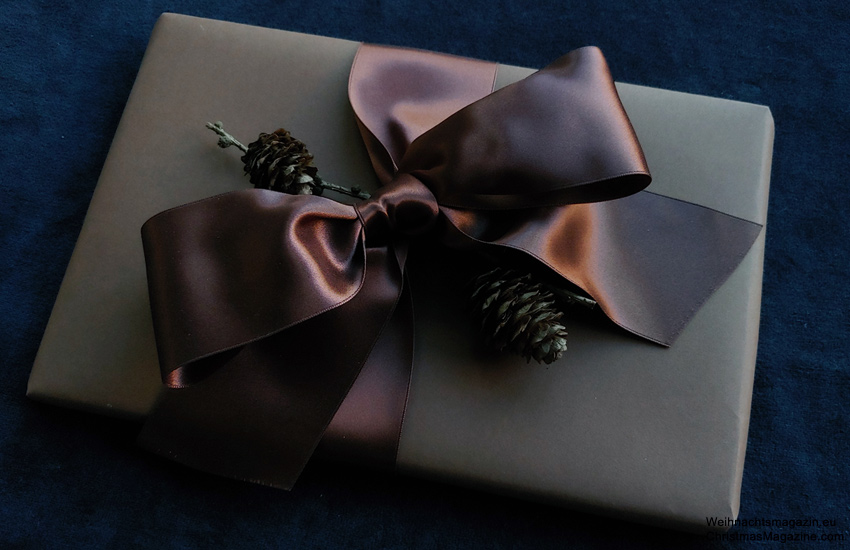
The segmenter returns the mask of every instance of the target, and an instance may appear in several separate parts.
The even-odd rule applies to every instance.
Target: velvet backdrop
[[[756,2],[719,0],[711,3],[648,0],[630,3],[540,1],[531,6],[520,1],[348,0],[231,2],[212,7],[198,0],[127,2],[22,1],[1,3],[0,37],[0,343],[0,546],[19,548],[227,547],[336,548],[593,548],[605,545],[690,548],[743,546],[608,520],[424,481],[311,465],[292,494],[198,474],[135,449],[134,425],[40,405],[24,398],[27,376],[114,131],[157,16],[168,11],[338,37],[430,49],[525,66],[541,66],[574,47],[595,43],[605,52],[616,80],[769,105],[777,126],[768,225],[761,332],[740,516],[744,519],[835,519],[836,527],[773,529],[777,532],[843,533],[850,543],[848,412],[850,370],[847,268],[850,234],[844,210],[850,202],[846,176],[850,173],[848,92],[850,85],[850,10],[844,0]],[[812,548],[838,547],[838,543],[814,542]]]

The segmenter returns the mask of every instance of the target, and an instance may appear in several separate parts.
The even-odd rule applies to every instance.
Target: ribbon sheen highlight
[[[237,191],[169,210],[150,219],[143,228],[150,296],[165,391],[139,436],[143,446],[201,470],[286,488],[292,486],[326,430],[333,433],[356,425],[360,431],[346,450],[365,461],[393,464],[412,363],[413,315],[404,275],[410,238],[423,234],[449,246],[507,256],[519,253],[587,291],[615,323],[648,340],[669,346],[705,300],[722,284],[754,242],[761,226],[705,208],[642,191],[651,182],[647,166],[602,54],[595,48],[578,49],[525,79],[492,93],[496,65],[421,51],[363,45],[352,67],[348,93],[381,187],[370,200],[352,207],[316,196],[292,196],[264,190]]]

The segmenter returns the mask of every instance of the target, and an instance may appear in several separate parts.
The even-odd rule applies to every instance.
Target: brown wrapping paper
[[[412,258],[417,332],[412,384],[398,451],[398,470],[621,517],[687,529],[704,529],[706,516],[737,517],[756,353],[764,232],[739,267],[669,349],[643,342],[592,316],[579,314],[569,324],[569,349],[564,358],[549,366],[526,365],[523,360],[482,350],[459,305],[464,271],[473,269],[458,255],[429,253]],[[32,371],[28,393],[34,399],[121,417],[142,418],[152,406],[160,387],[139,229],[148,217],[173,206],[247,186],[237,154],[219,149],[203,123],[222,119],[230,132],[248,142],[261,132],[284,126],[309,145],[326,180],[374,189],[375,179],[348,103],[345,84],[358,43],[168,14],[157,24],[102,173]],[[654,179],[650,191],[699,204],[756,222],[765,223],[773,133],[772,117],[765,107],[618,83],[619,93],[644,149]],[[500,65],[497,88],[526,76],[532,70]],[[460,267],[457,274],[441,268],[447,262]]]

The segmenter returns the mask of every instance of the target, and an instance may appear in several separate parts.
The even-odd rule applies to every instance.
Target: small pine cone
[[[501,268],[497,268],[474,279],[470,302],[474,314],[480,320],[483,333],[493,346],[500,350],[508,349],[523,356],[529,361],[532,357],[538,362],[551,363],[560,357],[566,349],[566,329],[560,322],[563,313],[554,307],[555,296],[541,284],[533,282],[530,275]]]
[[[256,188],[267,189],[292,194],[322,194],[323,188],[318,184],[317,168],[312,165],[313,158],[303,143],[295,138],[286,130],[281,128],[271,134],[261,133],[257,140],[247,145],[247,151],[241,159],[245,165],[244,170],[250,177],[250,181]]]

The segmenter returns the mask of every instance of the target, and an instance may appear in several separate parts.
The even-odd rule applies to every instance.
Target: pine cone
[[[247,151],[241,159],[245,165],[244,170],[250,177],[250,182],[257,188],[268,189],[291,194],[307,194],[322,195],[323,188],[318,184],[317,168],[312,165],[313,158],[303,143],[295,138],[286,130],[282,128],[271,134],[261,133],[257,140],[247,145]]]
[[[532,281],[531,275],[501,268],[497,268],[479,276],[472,283],[473,287],[470,301],[474,315],[480,320],[483,333],[493,346],[500,350],[508,349],[523,356],[529,361],[532,357],[538,362],[551,363],[560,357],[566,349],[566,329],[560,322],[563,313],[554,307],[555,297],[545,286]]]

